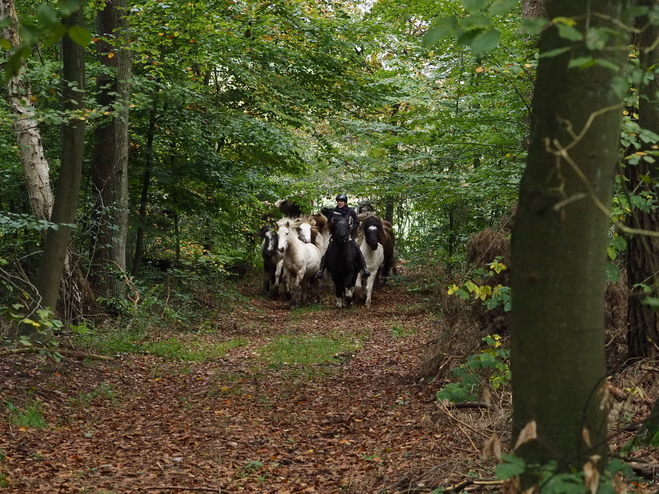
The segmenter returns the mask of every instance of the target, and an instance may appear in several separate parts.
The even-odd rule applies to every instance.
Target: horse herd
[[[328,222],[331,210],[323,208],[318,214],[283,217],[274,223],[262,227],[259,234],[261,239],[261,252],[264,268],[263,290],[270,295],[284,293],[289,300],[291,309],[314,298],[316,302],[320,301],[320,280],[316,276],[320,269],[321,259],[326,252],[330,241],[335,244],[325,260],[326,268],[335,286],[336,307],[351,307],[355,289],[361,289],[364,282],[356,245],[363,255],[368,269],[372,274],[365,279],[365,306],[371,306],[373,288],[377,279],[384,283],[394,267],[394,237],[391,223],[381,219],[372,211],[358,213],[359,227],[354,229],[348,220],[343,220]],[[357,243],[350,242],[351,238]]]

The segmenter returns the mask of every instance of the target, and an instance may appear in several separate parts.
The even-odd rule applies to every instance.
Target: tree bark
[[[84,60],[84,49],[73,41],[67,33],[62,40],[62,54],[63,68],[62,75],[63,89],[62,93],[64,109],[72,114],[70,120],[63,125],[62,136],[62,157],[51,221],[59,227],[49,229],[46,235],[43,252],[36,280],[36,287],[41,298],[40,306],[56,310],[59,289],[65,264],[65,260],[76,212],[81,176],[83,158],[85,123],[81,116],[76,114],[84,108],[85,73]],[[68,28],[82,23],[82,14],[79,10],[63,21]]]
[[[526,425],[535,421],[537,437],[522,444],[515,452],[530,464],[545,464],[555,460],[560,470],[579,469],[594,453],[606,460],[606,407],[601,406],[605,397],[604,308],[606,246],[614,172],[617,161],[622,104],[622,95],[613,92],[612,79],[622,73],[598,65],[586,68],[568,68],[571,59],[587,55],[606,59],[620,67],[625,63],[624,35],[621,31],[622,1],[594,0],[586,3],[569,0],[555,0],[546,4],[550,20],[559,17],[572,18],[583,35],[587,29],[606,28],[612,32],[605,48],[599,52],[589,51],[583,41],[570,41],[560,37],[555,25],[543,31],[539,44],[541,54],[564,47],[569,49],[558,55],[540,58],[535,89],[528,160],[521,183],[519,204],[512,236],[512,280],[511,363],[513,379],[513,445]]]
[[[91,279],[96,292],[108,298],[124,298],[126,287],[122,277],[116,275],[117,270],[126,271],[126,247],[128,228],[128,150],[129,146],[128,120],[129,81],[131,69],[131,59],[129,51],[123,48],[123,35],[127,26],[125,0],[110,0],[97,14],[97,30],[100,37],[96,44],[98,57],[101,64],[113,70],[113,74],[102,74],[97,79],[99,90],[98,103],[112,113],[108,120],[96,127],[93,172],[93,192],[96,198],[93,213],[95,232],[93,238]]]
[[[9,79],[7,86],[9,103],[12,111],[17,117],[13,123],[13,129],[16,135],[19,150],[31,209],[36,219],[41,220],[50,220],[54,200],[49,175],[49,165],[45,157],[42,140],[37,121],[34,116],[35,110],[32,100],[32,92],[29,82],[25,80],[22,70],[19,74]],[[13,47],[21,44],[17,28],[18,21],[13,0],[0,0],[0,19],[7,19],[12,23],[2,30],[2,36],[10,42]]]
[[[546,15],[544,0],[522,0],[522,18],[537,18],[542,17]]]
[[[148,193],[151,177],[151,173],[153,165],[153,144],[155,136],[159,101],[157,93],[154,97],[153,107],[150,114],[150,118],[149,129],[147,139],[145,167],[142,183],[142,188],[140,202],[140,206],[134,258],[131,273],[134,277],[138,274],[143,254],[143,250],[144,234],[146,222],[146,216],[148,201]]]
[[[647,296],[659,297],[659,284],[657,279],[659,267],[659,238],[639,235],[631,235],[628,239],[628,259],[627,266],[628,284],[631,295],[628,310],[628,359],[632,360],[648,356],[652,348],[651,342],[659,343],[659,314],[650,306],[642,303]],[[655,73],[655,77],[639,89],[639,126],[659,134],[659,82]],[[659,49],[656,45],[656,41],[659,37],[659,26],[651,24],[645,15],[639,21],[639,32],[637,40],[641,70],[654,72],[659,61]],[[627,165],[626,172],[628,180],[627,187],[636,193],[643,192],[656,193],[656,185],[643,180],[643,176],[651,176],[656,182],[658,178],[658,165],[641,159],[637,165]],[[627,223],[633,228],[651,231],[656,231],[659,224],[659,211],[654,210],[643,211],[635,207]],[[644,143],[641,150],[649,152],[655,143]],[[656,3],[652,0],[642,0],[639,4],[651,7]],[[637,285],[643,285],[650,288],[649,293]]]

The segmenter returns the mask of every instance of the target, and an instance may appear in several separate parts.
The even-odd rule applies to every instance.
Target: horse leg
[[[293,287],[291,291],[291,298],[290,307],[291,309],[295,308],[300,301],[301,297],[302,289],[302,284],[304,277],[305,271],[306,270],[302,269],[297,272],[295,279],[293,282]]]
[[[352,305],[353,301],[353,290],[354,286],[345,286],[343,292],[344,290],[345,303],[345,307],[349,307]],[[349,278],[345,281],[349,282]]]
[[[365,305],[370,307],[371,303],[372,293],[376,276],[377,276],[377,273],[373,273],[373,275],[367,279],[366,292],[366,300]]]

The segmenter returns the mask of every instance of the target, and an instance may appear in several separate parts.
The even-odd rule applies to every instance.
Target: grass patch
[[[274,366],[290,364],[299,364],[304,365],[321,364],[336,361],[337,355],[354,351],[361,347],[361,343],[353,338],[346,337],[332,338],[315,336],[291,335],[280,336],[270,343],[261,348],[260,352],[262,356],[269,364]]]
[[[250,342],[245,338],[212,344],[202,341],[189,341],[172,338],[160,341],[149,341],[149,335],[142,331],[134,331],[129,333],[113,332],[84,337],[83,345],[88,348],[92,348],[99,353],[112,355],[129,353],[136,354],[149,354],[166,358],[187,361],[199,361],[210,360],[222,357],[230,350],[237,347],[245,346]]]
[[[158,342],[151,342],[143,345],[144,351],[150,354],[167,358],[188,361],[201,361],[219,358],[223,356],[232,349],[237,347],[246,346],[249,342],[247,339],[243,338],[217,344],[213,344],[209,345],[203,342],[196,341],[188,342],[182,342],[174,338]]]
[[[5,488],[9,487],[9,478],[7,474],[5,473],[0,472],[0,488]]]
[[[80,392],[77,398],[71,398],[71,404],[76,406],[87,407],[96,402],[104,402],[109,401],[113,402],[116,401],[116,395],[111,384],[103,383],[88,392]]]
[[[44,429],[48,428],[48,424],[41,413],[38,401],[35,401],[23,408],[19,408],[10,402],[6,402],[9,415],[9,422],[18,427],[38,429]]]
[[[393,338],[404,338],[415,334],[417,330],[413,329],[408,329],[402,326],[395,324],[391,329],[391,333]]]

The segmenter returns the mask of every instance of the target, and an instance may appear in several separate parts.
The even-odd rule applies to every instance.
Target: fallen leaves
[[[460,461],[461,450],[473,451],[476,434],[454,417],[444,424],[431,418],[437,409],[424,390],[427,384],[416,382],[423,343],[431,338],[432,315],[419,312],[415,297],[403,288],[388,287],[374,296],[374,306],[341,311],[328,306],[305,317],[292,317],[283,300],[251,299],[260,310],[238,310],[220,333],[207,336],[211,341],[238,336],[249,338],[249,346],[234,349],[224,359],[200,363],[181,363],[147,355],[125,356],[112,362],[43,361],[32,355],[21,355],[0,361],[0,392],[13,391],[16,402],[29,395],[29,389],[52,390],[42,401],[56,422],[47,430],[10,429],[6,420],[0,420],[0,449],[6,457],[0,464],[10,483],[9,492],[26,493],[78,492],[91,489],[127,494],[147,491],[156,493],[195,492],[359,493],[395,490],[401,478],[414,479],[413,485],[448,485],[454,470],[436,467]],[[273,370],[259,361],[258,348],[283,332],[325,335],[338,330],[368,331],[369,336],[362,349],[325,366],[329,372],[309,377],[289,365]],[[114,399],[97,396],[84,407],[78,398],[102,384],[112,387]],[[415,328],[415,334],[394,338],[392,325]]]

